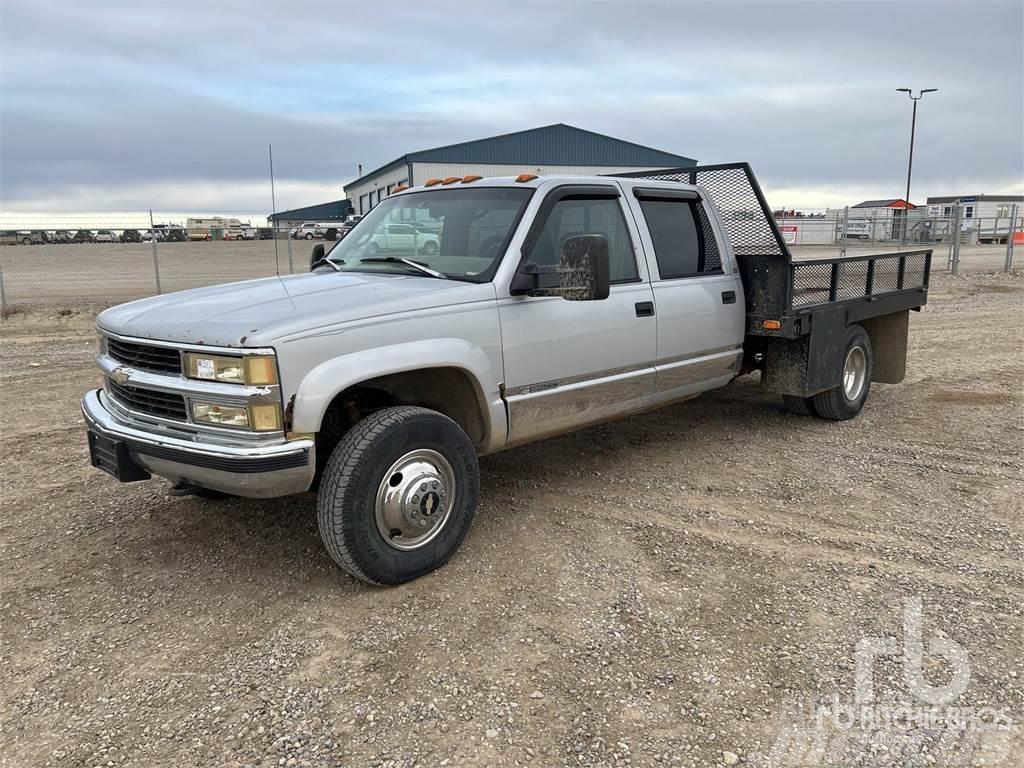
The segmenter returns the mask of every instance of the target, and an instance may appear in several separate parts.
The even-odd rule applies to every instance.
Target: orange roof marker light
[[[392,193],[396,193],[409,189],[408,185],[399,185],[393,188]]]
[[[481,179],[482,177],[478,175],[468,174],[470,175],[465,175],[462,179],[462,183],[470,183]]]
[[[424,182],[424,186],[427,187],[437,185],[442,183],[442,180],[438,178],[431,178]]]
[[[442,183],[446,185],[456,183],[461,181],[461,177],[449,176],[444,179]]]
[[[526,182],[538,178],[538,175],[534,174],[527,173],[523,173],[516,177],[515,181],[518,183]]]

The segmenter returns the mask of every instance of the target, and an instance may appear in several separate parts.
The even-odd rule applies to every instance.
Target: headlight
[[[277,404],[242,406],[230,406],[193,400],[191,405],[194,422],[261,431],[276,431],[282,429],[281,412],[280,408]]]
[[[272,385],[278,383],[274,356],[258,356],[234,357],[193,353],[186,353],[186,375],[190,378],[222,382],[255,385]]]

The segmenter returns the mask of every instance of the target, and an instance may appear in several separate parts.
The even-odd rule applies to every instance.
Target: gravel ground
[[[934,276],[930,306],[912,317],[908,381],[898,386],[876,385],[864,414],[849,423],[828,423],[790,415],[748,378],[695,401],[489,457],[482,461],[482,503],[467,541],[445,569],[398,589],[369,588],[333,568],[318,539],[312,498],[214,502],[168,497],[163,480],[121,486],[89,466],[77,399],[94,383],[92,313],[38,311],[13,315],[0,326],[3,403],[0,551],[0,766],[397,766],[492,765],[1018,766],[1024,749],[1024,529],[1020,517],[1024,487],[1024,277],[976,274],[965,277]],[[813,709],[852,701],[857,641],[891,635],[904,647],[914,636],[903,620],[906,599],[923,601],[923,641],[952,640],[969,655],[969,683],[952,706],[1001,710],[1001,727],[951,730],[921,722],[871,729],[842,727]],[[875,701],[915,704],[897,651],[874,665]],[[927,653],[924,675],[936,687],[963,670]]]

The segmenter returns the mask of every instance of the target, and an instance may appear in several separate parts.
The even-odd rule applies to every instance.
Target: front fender
[[[433,368],[455,368],[464,371],[475,384],[487,435],[480,453],[490,452],[503,446],[507,435],[507,420],[499,386],[499,373],[493,370],[488,357],[482,349],[460,338],[443,338],[426,341],[407,342],[350,353],[326,361],[313,368],[300,383],[293,405],[291,431],[299,433],[313,433],[319,431],[325,411],[336,396],[346,389],[367,380],[391,374]]]

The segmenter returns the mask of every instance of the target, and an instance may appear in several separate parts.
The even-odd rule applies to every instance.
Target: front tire
[[[847,420],[856,416],[862,409],[868,397],[873,371],[873,354],[870,339],[864,328],[858,325],[852,325],[847,329],[840,385],[836,387],[814,395],[812,399],[814,409],[819,417],[829,420]]]
[[[382,409],[362,419],[344,436],[329,458],[320,484],[317,507],[319,529],[328,553],[339,566],[355,577],[377,585],[395,585],[415,579],[445,564],[464,539],[476,510],[479,493],[479,470],[475,450],[468,436],[454,421],[436,412],[421,407],[401,406]]]

